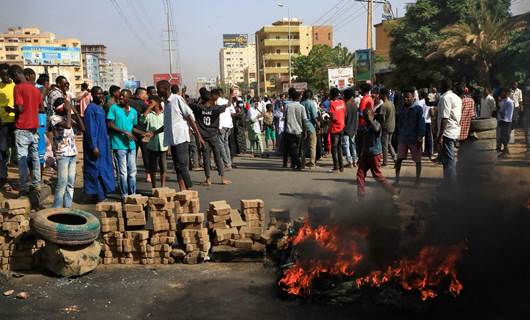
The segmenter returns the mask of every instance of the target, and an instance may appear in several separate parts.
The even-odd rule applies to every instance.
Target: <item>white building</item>
[[[236,85],[239,83],[247,82],[248,85],[256,81],[256,48],[255,44],[249,44],[245,47],[228,48],[226,47],[221,49],[219,54],[221,83],[224,83],[230,85]]]
[[[128,72],[127,67],[124,63],[118,62],[114,62],[108,61],[106,68],[106,73],[104,81],[105,85],[103,87],[108,88],[112,85],[116,85],[123,88],[124,82],[128,80]]]

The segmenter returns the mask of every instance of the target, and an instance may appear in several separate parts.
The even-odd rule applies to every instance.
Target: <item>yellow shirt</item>
[[[14,89],[16,83],[12,82],[7,84],[4,83],[0,83],[0,118],[3,123],[13,123],[15,120],[15,115],[13,112],[7,113],[4,107],[7,106],[14,107]]]

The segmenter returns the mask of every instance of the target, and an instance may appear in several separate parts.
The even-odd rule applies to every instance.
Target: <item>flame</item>
[[[333,259],[304,258],[299,260],[297,264],[287,270],[284,276],[278,283],[285,286],[288,293],[294,295],[301,295],[309,292],[312,281],[322,273],[337,275],[353,276],[355,267],[362,259],[363,255],[360,252],[360,239],[365,238],[367,234],[365,230],[353,230],[348,232],[348,240],[340,239],[337,235],[343,231],[340,226],[331,227],[322,225],[314,228],[307,221],[299,231],[291,240],[292,245],[298,245],[307,241],[314,241],[316,246],[315,251],[322,251]]]
[[[345,227],[340,225],[331,227],[321,225],[313,228],[307,220],[304,225],[291,240],[291,245],[300,245],[310,241],[314,242],[316,254],[309,257],[299,257],[294,265],[286,271],[279,282],[289,294],[299,296],[310,294],[312,281],[322,274],[353,277],[357,266],[363,259],[361,249],[368,234],[367,229],[353,230],[345,230]],[[404,258],[383,270],[372,271],[367,275],[354,279],[357,287],[369,286],[378,287],[389,282],[396,282],[408,291],[418,290],[423,301],[437,297],[437,289],[444,283],[449,282],[448,291],[455,297],[459,295],[464,287],[457,278],[456,265],[461,258],[465,248],[463,244],[448,247],[425,246],[414,259]],[[318,258],[321,250],[326,254],[326,258]]]

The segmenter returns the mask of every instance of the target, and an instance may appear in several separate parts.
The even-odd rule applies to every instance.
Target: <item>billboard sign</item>
[[[22,46],[22,52],[24,65],[32,65],[55,66],[59,65],[66,66],[81,66],[81,51],[79,47],[62,47],[40,46]]]
[[[308,89],[308,85],[307,82],[292,82],[291,85],[291,87],[295,88],[297,92],[302,92]],[[289,83],[283,83],[283,92],[288,92],[289,88],[290,88]]]
[[[355,52],[356,60],[356,81],[359,82],[372,81],[374,74],[374,69],[373,65],[374,55],[373,50],[369,49],[365,49],[363,50],[358,50]]]
[[[141,86],[141,85],[140,81],[129,80],[125,80],[127,81],[124,81],[124,88],[127,89],[128,89],[134,92],[135,90]]]
[[[248,34],[223,34],[223,47],[226,48],[242,48],[247,46],[248,44]]]
[[[335,87],[339,89],[339,90],[343,90],[349,87],[352,87],[354,83],[354,76],[352,67],[345,67],[347,68],[342,68],[328,69],[329,88]]]
[[[153,81],[156,86],[156,83],[160,81],[165,80],[169,81],[171,85],[176,85],[180,86],[182,82],[181,74],[177,73],[169,74],[170,73],[167,73],[163,74],[153,74]]]

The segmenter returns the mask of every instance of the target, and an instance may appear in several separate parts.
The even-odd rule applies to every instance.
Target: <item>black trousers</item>
[[[284,136],[285,148],[286,153],[284,155],[284,165],[288,164],[287,163],[287,157],[290,156],[291,158],[291,168],[297,169],[301,168],[300,149],[302,139],[302,135],[297,135],[284,132]]]
[[[331,141],[333,165],[333,169],[336,170],[342,169],[344,168],[343,164],[343,160],[342,141],[342,133],[331,133]]]
[[[221,155],[221,147],[219,137],[218,135],[208,138],[204,138],[205,144],[204,149],[202,152],[203,158],[203,162],[204,170],[206,178],[210,177],[211,166],[210,157],[210,151],[213,151],[214,157],[217,167],[218,174],[221,176],[224,176],[224,164]]]
[[[191,188],[193,186],[189,172],[188,163],[189,165],[189,142],[186,142],[171,146],[171,154],[178,181],[179,180],[182,179],[184,182],[187,188]]]

